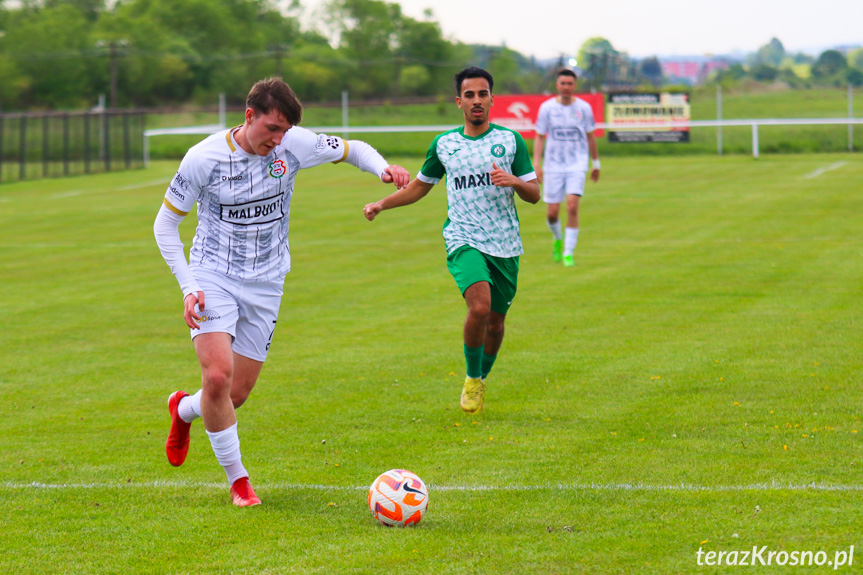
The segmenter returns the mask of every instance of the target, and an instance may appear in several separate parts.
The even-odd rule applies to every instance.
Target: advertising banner
[[[535,135],[535,125],[540,105],[545,101],[555,97],[551,95],[495,95],[494,104],[490,111],[490,122],[497,124],[519,132],[526,139],[533,139]],[[604,94],[576,94],[576,97],[587,102],[593,110],[595,123],[600,123],[604,121]],[[599,138],[604,135],[602,130],[597,130],[593,133]]]
[[[610,93],[606,108],[610,142],[689,142],[689,127],[632,129],[641,124],[652,124],[666,122],[690,122],[690,103],[688,94],[656,93]]]

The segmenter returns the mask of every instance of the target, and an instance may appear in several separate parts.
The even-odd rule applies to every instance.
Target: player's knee
[[[469,309],[469,313],[474,319],[487,322],[491,312],[491,307],[490,302],[483,300],[471,302]]]
[[[220,397],[231,393],[232,375],[230,370],[217,368],[209,368],[203,372],[203,385],[204,393],[213,397]]]

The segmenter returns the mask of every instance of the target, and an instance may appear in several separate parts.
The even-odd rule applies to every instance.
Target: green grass
[[[783,89],[764,88],[759,90],[726,91],[723,95],[723,119],[778,118],[848,118],[847,90],[843,88]],[[848,126],[827,126],[762,126],[759,131],[760,154],[791,153],[843,152],[848,150]],[[349,110],[349,124],[355,126],[406,125],[459,125],[463,120],[453,98],[447,96],[437,103],[422,105],[357,106]],[[691,131],[691,142],[687,144],[610,144],[604,137],[600,142],[600,156],[665,155],[715,155],[717,151],[717,128],[696,128]],[[357,134],[353,136],[369,142],[386,155],[415,155],[426,150],[432,133],[386,134]],[[181,158],[187,149],[200,140],[200,136],[160,136],[151,138],[151,154],[153,158]],[[184,112],[179,114],[148,115],[148,128],[212,124],[218,122],[217,114]],[[717,105],[715,87],[699,87],[691,91],[692,120],[713,120],[717,118]],[[750,127],[724,127],[723,132],[723,153],[730,155],[752,155],[752,131]],[[341,109],[337,107],[323,107],[307,102],[302,125],[313,127],[341,126]],[[853,135],[855,150],[863,150],[863,126],[855,126]],[[863,88],[854,90],[855,115],[859,118],[863,103]],[[242,123],[242,113],[231,112],[226,122],[232,126]]]
[[[552,263],[543,206],[519,205],[524,243],[519,289],[481,416],[467,416],[457,407],[463,367],[461,332],[465,308],[446,269],[440,229],[445,215],[445,190],[439,185],[420,203],[365,222],[360,208],[390,191],[347,166],[327,166],[300,175],[292,208],[292,265],[272,350],[255,391],[239,413],[244,460],[265,505],[244,511],[229,505],[226,483],[199,422],[194,424],[189,460],[177,470],[164,457],[168,393],[200,386],[197,364],[181,315],[180,293],[152,238],[152,222],[176,162],[155,162],[148,170],[4,185],[0,190],[0,267],[3,271],[0,342],[0,470],[0,572],[137,573],[659,573],[734,572],[696,565],[696,552],[752,549],[838,552],[860,546],[863,454],[860,401],[863,281],[863,229],[860,225],[863,162],[853,155],[607,159],[600,184],[587,186],[574,270]],[[419,526],[405,531],[377,527],[365,505],[365,488],[381,472],[397,466],[413,470],[431,486],[429,512]],[[186,221],[182,230],[188,248],[194,225]],[[402,159],[414,174],[421,160]],[[775,564],[752,572],[786,572]]]

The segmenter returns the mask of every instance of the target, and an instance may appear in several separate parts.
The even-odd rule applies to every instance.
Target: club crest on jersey
[[[280,178],[286,174],[287,170],[284,160],[279,159],[270,163],[268,166],[269,175],[274,178]]]
[[[491,154],[496,157],[499,158],[503,157],[506,151],[504,146],[501,144],[496,144],[491,147]]]

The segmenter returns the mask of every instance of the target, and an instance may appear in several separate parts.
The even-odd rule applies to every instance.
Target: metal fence
[[[0,114],[0,183],[48,177],[56,177],[131,169],[143,167],[143,138],[146,116],[142,110],[106,110],[86,112],[59,112]]]

